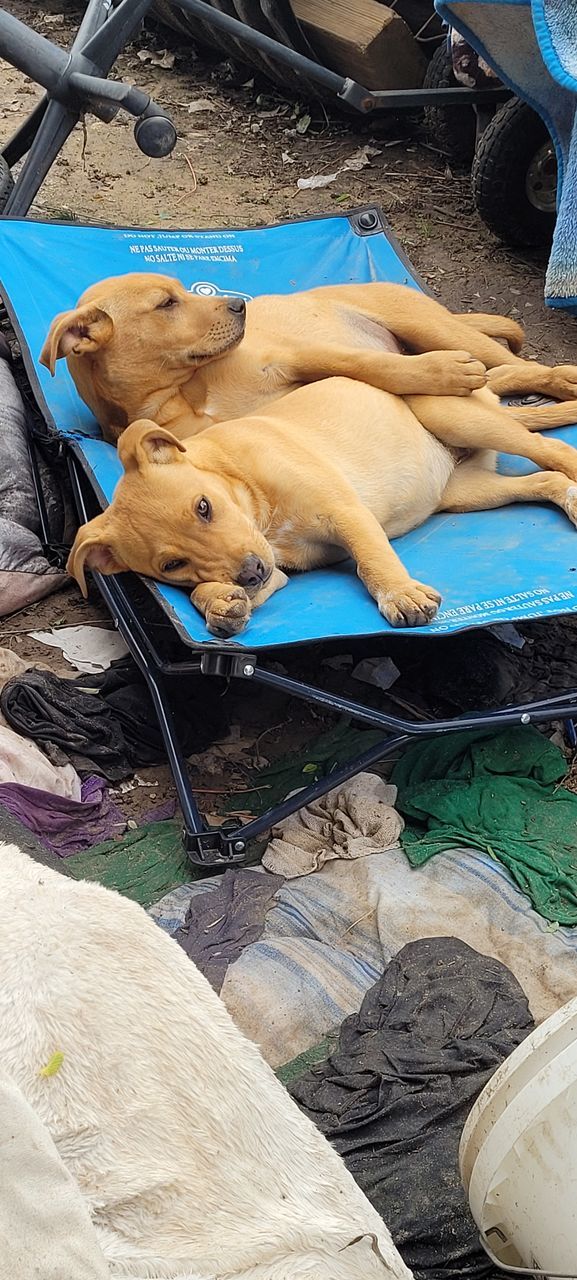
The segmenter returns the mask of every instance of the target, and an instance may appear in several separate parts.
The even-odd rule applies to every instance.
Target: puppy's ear
[[[70,355],[82,356],[107,344],[112,337],[114,326],[110,315],[102,309],[92,304],[86,304],[75,309],[59,314],[53,321],[39,358],[40,364],[48,368],[53,376],[57,360]]]
[[[77,582],[85,599],[88,594],[85,575],[86,569],[94,569],[103,574],[108,575],[126,571],[127,566],[118,559],[110,541],[111,533],[107,525],[106,512],[82,526],[78,531],[66,565],[67,571]]]
[[[143,419],[134,422],[123,432],[118,442],[118,454],[125,471],[137,469],[142,470],[151,465],[164,465],[180,461],[186,452],[186,446],[168,430],[149,420]]]

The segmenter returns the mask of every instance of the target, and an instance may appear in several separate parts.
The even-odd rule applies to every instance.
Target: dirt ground
[[[444,157],[424,139],[419,121],[388,117],[380,124],[351,122],[314,104],[285,100],[278,91],[250,73],[249,80],[211,54],[198,51],[173,32],[159,26],[146,31],[117,62],[118,75],[148,91],[171,115],[180,135],[173,155],[164,161],[147,160],[134,143],[132,121],[121,115],[108,127],[90,118],[70,137],[31,210],[39,216],[155,227],[227,227],[260,225],[282,219],[325,213],[364,203],[378,202],[419,271],[442,301],[454,309],[491,310],[515,316],[526,326],[528,351],[550,362],[577,361],[577,321],[545,309],[542,295],[545,260],[541,255],[516,254],[496,242],[473,211],[468,177],[452,173]],[[210,811],[227,790],[240,790],[249,763],[255,759],[254,741],[266,731],[266,758],[300,743],[323,724],[300,707],[272,729],[269,701],[247,737],[218,750],[195,777]],[[14,647],[24,657],[45,662],[62,675],[67,664],[26,636],[29,629],[82,622],[109,622],[97,600],[85,606],[72,585],[57,595],[0,624],[0,644]],[[58,43],[68,45],[82,9],[59,0],[45,0],[41,7],[18,0],[3,0],[3,7]],[[7,138],[29,113],[38,95],[37,86],[0,61],[0,137]],[[299,191],[296,178],[337,170],[347,157],[369,142],[380,151],[364,171],[344,173],[325,189]],[[174,792],[167,769],[141,770],[141,776],[159,786],[133,791],[122,800],[131,819]]]

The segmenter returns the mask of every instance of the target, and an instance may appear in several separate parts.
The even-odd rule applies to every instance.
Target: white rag
[[[43,644],[60,649],[65,660],[78,670],[90,674],[97,674],[109,669],[113,661],[128,655],[128,647],[118,632],[99,627],[83,625],[56,628],[50,631],[34,631],[29,633],[30,637]]]
[[[41,790],[77,801],[81,799],[81,784],[80,779],[71,763],[61,767],[53,765],[35,743],[25,738],[10,728],[0,725],[0,785],[14,783]]]
[[[4,647],[0,647],[0,691],[5,683],[15,675],[21,674],[28,669],[28,664],[10,649]],[[2,712],[0,710],[0,725],[7,726],[7,722]]]
[[[336,859],[355,859],[372,854],[385,852],[397,846],[405,823],[394,807],[397,795],[397,788],[370,773],[361,773],[286,819],[273,829],[272,837],[262,860],[266,869],[289,879],[315,872],[327,862]]]
[[[96,1280],[108,1280],[110,1273],[89,1215],[88,1207],[71,1175],[67,1170],[48,1131],[13,1080],[0,1067],[0,1241],[1,1275],[12,1280]]]

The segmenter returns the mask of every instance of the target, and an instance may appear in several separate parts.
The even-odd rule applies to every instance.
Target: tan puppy
[[[236,635],[248,621],[252,609],[287,581],[279,569],[304,570],[353,557],[361,578],[385,618],[394,626],[419,626],[435,615],[440,599],[437,590],[411,579],[387,539],[403,535],[438,510],[467,511],[501,506],[518,501],[554,502],[577,524],[577,450],[557,440],[531,434],[503,412],[502,438],[478,431],[475,444],[521,454],[552,470],[514,478],[494,474],[495,454],[446,448],[422,427],[404,400],[340,377],[302,388],[249,418],[214,426],[184,444],[166,429],[148,421],[133,423],[119,439],[119,452],[125,471],[109,508],[79,530],[67,566],[86,595],[86,567],[108,574],[128,569],[192,590],[192,600],[215,635]]]
[[[88,288],[76,308],[55,318],[39,360],[54,373],[57,359],[65,357],[79,394],[96,416],[106,440],[114,443],[129,423],[146,416],[184,439],[212,424],[249,414],[298,386],[336,375],[345,375],[399,395],[467,396],[487,382],[496,393],[539,392],[564,400],[577,397],[577,367],[567,365],[552,369],[518,358],[524,334],[513,320],[485,315],[453,315],[437,301],[409,287],[378,283],[327,287],[285,296],[263,296],[245,304],[240,299],[192,296],[177,280],[150,272],[107,279]],[[425,403],[412,406],[425,427],[436,430]],[[467,424],[466,406],[460,407],[460,422]],[[507,339],[512,350],[505,349],[495,338]]]

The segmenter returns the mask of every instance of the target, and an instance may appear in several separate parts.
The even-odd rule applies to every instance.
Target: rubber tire
[[[478,145],[472,172],[473,198],[476,209],[485,224],[499,239],[513,246],[529,248],[548,245],[552,240],[556,217],[555,213],[541,212],[532,205],[526,193],[526,180],[528,169],[535,154],[549,140],[549,133],[540,116],[525,102],[513,97],[499,109],[483,133]]]
[[[14,186],[14,181],[12,177],[11,170],[4,159],[0,154],[0,212],[3,210],[11,193]]]
[[[475,153],[476,131],[476,114],[473,107],[464,105],[459,108],[432,106],[426,108],[424,114],[425,127],[431,139],[456,167],[470,169]],[[458,87],[458,82],[454,76],[450,51],[445,40],[436,50],[428,65],[422,88],[429,89]]]

